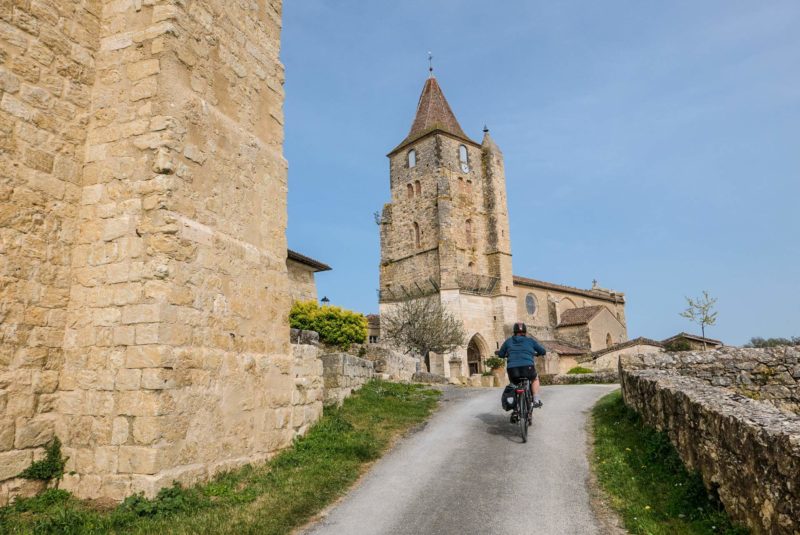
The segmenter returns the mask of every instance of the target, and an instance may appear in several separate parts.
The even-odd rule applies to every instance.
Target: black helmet
[[[518,322],[513,325],[513,333],[514,335],[521,334],[525,334],[527,333],[527,329],[525,323],[521,322]]]

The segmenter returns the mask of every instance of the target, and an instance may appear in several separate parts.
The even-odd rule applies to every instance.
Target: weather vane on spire
[[[429,70],[430,76],[433,76],[433,67],[432,62],[433,56],[431,51],[429,51],[428,54],[429,66]]]

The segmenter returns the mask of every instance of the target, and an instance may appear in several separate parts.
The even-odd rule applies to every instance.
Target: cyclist
[[[534,360],[535,356],[542,356],[546,355],[546,350],[535,338],[527,336],[527,329],[525,323],[518,322],[513,325],[513,336],[504,341],[501,347],[496,353],[500,357],[508,359],[507,366],[507,372],[510,382],[516,383],[523,378],[528,378],[531,382],[533,397],[533,407],[541,407],[542,403],[539,397],[540,382],[536,370]],[[514,416],[512,413],[512,421]]]

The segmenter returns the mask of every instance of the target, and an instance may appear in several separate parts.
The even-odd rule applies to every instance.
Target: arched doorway
[[[483,362],[486,357],[486,346],[479,334],[475,334],[471,339],[467,347],[467,360],[470,375],[482,373],[484,368]]]

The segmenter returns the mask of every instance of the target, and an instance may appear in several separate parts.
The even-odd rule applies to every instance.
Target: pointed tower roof
[[[434,131],[441,131],[468,142],[479,145],[464,133],[446,99],[435,77],[431,75],[426,81],[419,99],[415,118],[408,135],[390,154],[394,153],[406,145]]]

